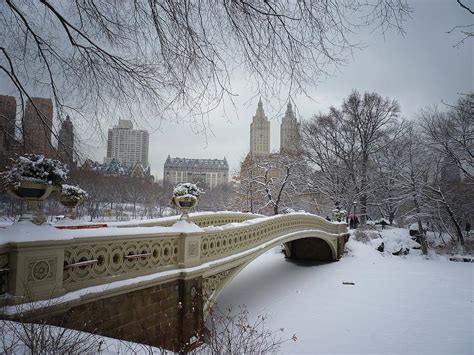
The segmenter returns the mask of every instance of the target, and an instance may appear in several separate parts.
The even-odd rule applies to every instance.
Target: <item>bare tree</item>
[[[452,46],[454,47],[458,47],[463,44],[464,44],[466,40],[472,39],[474,36],[474,24],[470,24],[466,25],[459,25],[455,26],[447,32],[449,34],[459,32],[461,36],[461,38],[457,43]],[[458,5],[469,14],[474,15],[474,7],[469,5],[466,1],[462,0],[456,0]]]
[[[5,0],[0,3],[0,31],[1,35],[0,58],[0,78],[13,88],[20,100],[20,107],[24,110],[26,99],[40,95],[53,98],[60,117],[65,117],[65,111],[73,111],[97,125],[92,119],[108,111],[125,110],[132,117],[144,117],[168,110],[168,115],[183,107],[194,112],[204,113],[216,106],[225,94],[232,98],[231,76],[235,68],[246,70],[258,86],[257,90],[262,93],[274,91],[278,87],[286,87],[290,95],[304,90],[325,75],[328,65],[341,65],[354,46],[350,36],[362,26],[371,26],[384,32],[393,28],[402,32],[403,23],[411,10],[405,0],[375,0],[346,2],[294,1],[165,1],[76,0],[64,2],[51,1]],[[57,137],[54,127],[48,127]]]
[[[393,224],[394,220],[398,216],[400,209],[407,203],[406,199],[401,197],[405,194],[400,186],[399,177],[400,173],[405,167],[407,162],[405,154],[406,148],[406,142],[407,132],[406,132],[395,139],[391,144],[375,154],[374,159],[374,167],[375,171],[373,173],[374,185],[378,187],[374,190],[373,199],[370,203],[371,208],[375,208],[379,211],[381,218],[388,219],[389,224]]]
[[[329,114],[317,114],[310,120],[304,123],[302,131],[302,138],[304,149],[304,154],[308,168],[302,175],[305,179],[308,191],[315,193],[323,199],[331,202],[331,209],[338,205],[342,205],[345,209],[349,209],[353,202],[359,198],[358,194],[360,190],[358,186],[358,179],[356,173],[356,164],[359,154],[356,148],[355,132],[344,128],[340,119],[342,113],[334,108],[330,108]]]
[[[329,184],[313,182],[326,195],[333,193],[336,198],[346,204],[346,208],[350,209],[353,201],[358,198],[360,205],[361,222],[365,222],[369,197],[373,193],[374,187],[372,177],[374,158],[377,153],[387,147],[397,136],[403,128],[399,121],[399,105],[395,100],[385,99],[376,93],[366,93],[362,95],[354,90],[343,102],[341,110],[331,107],[329,114],[316,116],[308,123],[303,131],[303,138],[306,149],[306,157],[316,170],[313,175],[328,180]]]
[[[267,203],[260,208],[261,211],[268,207],[272,208],[273,214],[275,215],[279,214],[281,204],[282,204],[284,196],[288,196],[295,192],[296,188],[295,187],[290,179],[292,164],[290,163],[285,164],[281,167],[277,167],[270,163],[258,166],[261,170],[263,174],[255,177],[255,183],[257,186],[257,192],[261,192],[267,197]]]
[[[450,106],[444,113],[435,108],[425,109],[420,114],[424,133],[428,143],[432,149],[439,153],[440,156],[444,158],[451,169],[460,171],[465,178],[472,184],[474,183],[474,92],[461,97],[455,106]]]
[[[400,153],[403,162],[396,175],[397,185],[399,191],[398,196],[398,200],[408,206],[406,214],[416,221],[418,230],[418,239],[421,245],[423,254],[427,255],[428,249],[425,230],[423,223],[423,219],[428,217],[428,213],[424,198],[427,184],[432,178],[432,165],[425,163],[431,159],[430,152],[423,143],[420,138],[421,134],[414,124],[410,124],[407,128],[403,135],[398,142],[402,145],[403,149]]]
[[[215,308],[210,311],[207,324],[208,332],[206,342],[192,353],[203,354],[270,354],[277,353],[283,343],[297,340],[296,334],[288,339],[282,339],[283,328],[272,330],[268,328],[266,323],[267,317],[264,315],[259,315],[253,320],[249,319],[249,315],[245,306],[241,306],[236,310],[229,308],[224,311]]]

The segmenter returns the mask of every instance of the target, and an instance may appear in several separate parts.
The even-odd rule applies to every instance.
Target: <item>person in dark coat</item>
[[[352,215],[349,220],[349,223],[350,229],[354,229],[354,219]]]

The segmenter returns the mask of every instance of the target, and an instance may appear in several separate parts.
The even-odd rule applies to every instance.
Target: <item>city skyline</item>
[[[330,106],[338,107],[353,89],[378,93],[382,96],[397,100],[401,107],[401,116],[413,120],[422,109],[435,105],[445,110],[444,103],[452,105],[460,98],[460,94],[473,91],[472,62],[473,43],[468,41],[458,47],[453,48],[459,39],[446,33],[456,24],[467,23],[470,17],[461,7],[442,1],[436,1],[431,5],[426,2],[415,3],[411,19],[406,22],[405,35],[391,33],[385,37],[371,33],[365,33],[359,37],[368,46],[356,50],[346,65],[333,72],[333,76],[322,79],[320,85],[309,92],[311,99],[304,95],[291,98],[296,116],[303,121],[320,112],[327,112]],[[203,121],[211,123],[211,127],[197,134],[195,127],[185,122],[180,124],[160,120],[159,116],[155,121],[148,122],[150,133],[150,162],[153,174],[161,179],[163,173],[162,168],[168,154],[175,156],[188,156],[193,158],[222,157],[222,151],[224,147],[231,175],[239,170],[240,162],[244,159],[249,147],[248,129],[260,96],[245,75],[235,75],[233,88],[237,95],[233,98],[236,108],[228,101],[208,115]],[[288,100],[284,88],[280,88],[280,92],[271,97],[262,96],[262,101],[271,124],[271,134],[270,151],[279,150],[279,125],[284,114]]]

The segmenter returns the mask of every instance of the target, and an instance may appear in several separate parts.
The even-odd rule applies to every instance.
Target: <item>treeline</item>
[[[433,107],[422,110],[417,116],[406,119],[401,117],[399,104],[394,100],[382,97],[376,93],[360,93],[354,90],[342,103],[340,107],[331,107],[328,113],[319,113],[303,124],[301,153],[306,163],[305,168],[297,175],[304,180],[303,187],[334,206],[340,206],[351,213],[356,208],[361,221],[383,218],[392,223],[417,223],[420,235],[427,228],[451,236],[452,240],[464,244],[464,231],[472,219],[474,208],[474,93],[462,95],[454,106],[444,105],[440,108]]]

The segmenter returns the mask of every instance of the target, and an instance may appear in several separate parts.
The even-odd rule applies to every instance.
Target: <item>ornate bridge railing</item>
[[[62,230],[72,239],[13,243],[2,246],[0,258],[3,268],[8,270],[8,283],[6,287],[10,303],[20,303],[62,296],[72,291],[153,274],[157,274],[157,280],[195,273],[198,266],[210,268],[209,262],[215,261],[250,250],[272,240],[296,232],[312,231],[328,237],[327,242],[332,245],[334,260],[338,258],[338,240],[346,231],[345,224],[329,222],[320,217],[307,214],[293,214],[254,219],[247,215],[233,216],[223,215],[201,220],[201,225],[210,221],[226,221],[236,217],[249,219],[236,225],[204,228],[203,231],[190,233],[166,232],[153,233],[153,228],[130,229],[130,234],[124,235],[125,229],[120,229],[118,235],[110,236],[112,228],[106,229],[108,235],[100,236],[103,230],[97,230],[97,236],[87,237],[80,237],[82,231]]]

